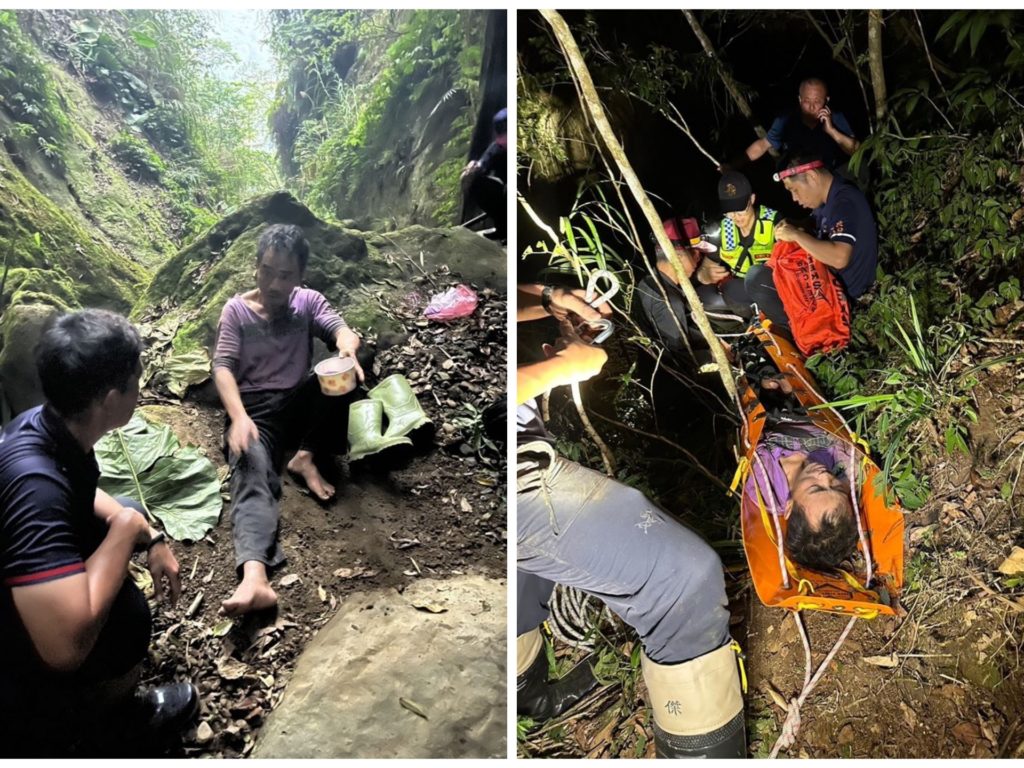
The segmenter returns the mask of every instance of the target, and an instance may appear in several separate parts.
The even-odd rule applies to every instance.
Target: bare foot
[[[243,579],[230,598],[222,602],[221,607],[224,614],[234,617],[250,612],[270,608],[277,604],[277,595],[271,587],[266,574],[266,568],[261,562],[251,561],[243,565]]]
[[[322,501],[326,501],[332,498],[335,494],[334,486],[326,482],[319,472],[314,463],[312,453],[304,450],[299,450],[286,467],[289,471],[302,477],[307,487],[311,493]]]

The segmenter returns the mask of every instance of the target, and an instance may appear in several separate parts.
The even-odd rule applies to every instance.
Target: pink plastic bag
[[[478,302],[477,294],[466,285],[460,284],[442,293],[435,294],[431,299],[429,304],[424,311],[424,315],[430,320],[439,321],[446,321],[468,316],[476,309]]]

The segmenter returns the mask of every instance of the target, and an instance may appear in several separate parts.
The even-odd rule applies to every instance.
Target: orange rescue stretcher
[[[801,356],[791,343],[769,332],[770,322],[762,320],[749,329],[782,375],[793,385],[793,394],[811,422],[847,444],[852,457],[850,473],[860,491],[851,495],[860,521],[861,534],[859,547],[865,567],[857,573],[842,571],[831,574],[808,569],[789,560],[778,543],[785,537],[786,521],[768,509],[774,501],[765,499],[759,483],[756,501],[744,492],[749,474],[757,469],[755,451],[767,423],[767,410],[744,375],[739,381],[741,415],[740,448],[743,452],[732,487],[740,491],[742,539],[756,593],[764,605],[792,610],[818,610],[870,619],[880,615],[894,615],[903,583],[903,514],[893,494],[886,494],[881,471],[870,458],[868,444],[851,431],[840,415],[831,408],[813,408],[825,403]]]

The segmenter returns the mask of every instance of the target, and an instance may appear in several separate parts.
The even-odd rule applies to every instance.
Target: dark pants
[[[98,731],[121,702],[111,700],[102,684],[124,677],[139,665],[146,657],[152,633],[152,617],[144,595],[128,576],[115,597],[106,620],[89,655],[78,669],[69,673],[56,673],[44,668],[34,657],[24,662],[8,659],[3,672],[4,681],[0,688],[0,737],[0,756],[24,755],[29,756],[57,755],[100,735]],[[116,500],[124,506],[142,511],[141,504],[119,496]],[[16,631],[5,627],[4,632]]]
[[[727,600],[722,565],[715,551],[696,534],[670,517],[638,491],[556,455],[534,442],[518,448],[517,506],[518,634],[532,629],[546,618],[546,604],[554,582],[575,587],[600,599],[625,622],[637,630],[649,658],[660,664],[684,662],[719,648],[729,641]]]
[[[469,184],[468,196],[493,222],[496,230],[495,236],[500,239],[504,239],[507,232],[506,188],[501,180],[491,176],[478,173]]]
[[[746,290],[751,300],[766,317],[772,321],[773,329],[781,332],[786,336],[791,338],[790,322],[774,283],[772,270],[765,265],[757,265],[750,268],[746,276],[745,282]]]
[[[737,315],[747,321],[751,316],[751,302],[747,294],[743,278],[731,277],[718,285],[695,284],[695,288],[703,306],[708,312]]]
[[[297,449],[309,450],[315,455],[343,451],[346,444],[348,409],[358,390],[344,396],[327,397],[321,392],[317,378],[314,374],[293,390],[243,393],[242,401],[246,411],[258,429],[260,439],[242,454],[227,456],[231,470],[230,489],[232,501],[231,515],[237,567],[248,561],[259,561],[270,567],[280,566],[285,559],[277,540],[280,513],[278,503],[282,490],[280,475],[287,455]],[[231,427],[229,418],[225,429]]]

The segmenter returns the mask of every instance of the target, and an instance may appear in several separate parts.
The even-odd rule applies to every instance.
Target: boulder
[[[2,342],[0,353],[0,382],[12,416],[42,403],[43,397],[35,365],[34,350],[46,324],[60,311],[56,307],[41,304],[14,305],[7,309],[0,324],[0,335]]]
[[[282,699],[263,727],[252,756],[260,758],[504,758],[506,754],[506,583],[475,575],[443,580],[425,580],[414,583],[400,595],[392,589],[351,595],[302,653]]]

